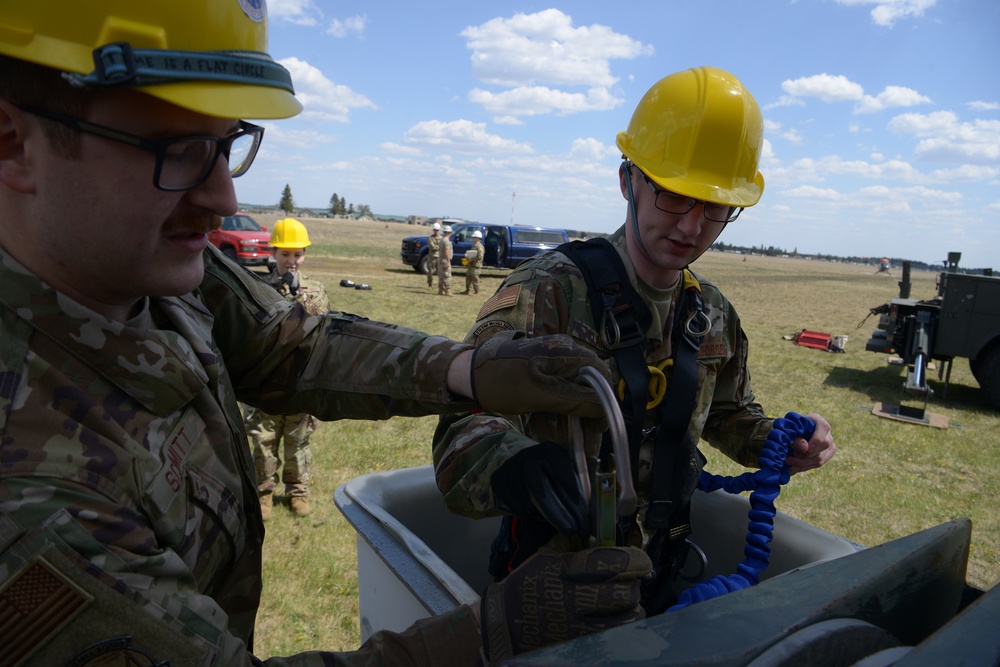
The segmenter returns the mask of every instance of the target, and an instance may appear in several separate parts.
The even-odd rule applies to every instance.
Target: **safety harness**
[[[690,497],[697,485],[700,465],[692,466],[692,459],[700,457],[689,428],[696,401],[698,378],[697,358],[702,339],[711,325],[705,313],[700,284],[688,268],[683,271],[684,287],[676,307],[671,335],[672,357],[666,364],[673,367],[664,396],[650,396],[650,371],[666,370],[649,367],[646,361],[647,342],[646,333],[652,323],[652,315],[639,293],[632,285],[618,251],[604,238],[595,238],[584,242],[576,241],[561,245],[558,249],[574,263],[586,281],[591,308],[602,346],[612,353],[623,382],[619,392],[630,448],[633,479],[638,479],[639,449],[644,439],[653,439],[652,487],[643,526],[652,533],[647,548],[657,574],[657,583],[648,595],[652,613],[663,611],[669,603],[668,581],[675,573],[679,554],[690,531]],[[650,408],[656,410],[655,427],[644,431],[645,416]],[[606,442],[600,459],[606,460]],[[635,525],[631,525],[621,525],[626,532]]]

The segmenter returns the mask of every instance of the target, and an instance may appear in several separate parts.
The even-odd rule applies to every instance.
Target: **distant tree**
[[[353,203],[348,206],[348,207],[346,212],[348,216],[353,216],[355,212],[355,209]]]
[[[290,185],[286,184],[281,196],[278,206],[281,210],[288,214],[295,210],[295,206]]]
[[[358,216],[365,216],[374,217],[370,208],[370,206],[366,205],[359,205],[357,209]]]

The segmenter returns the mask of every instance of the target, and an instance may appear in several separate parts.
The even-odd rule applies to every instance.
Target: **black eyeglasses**
[[[207,136],[189,136],[161,139],[145,138],[48,110],[32,107],[19,107],[25,112],[59,123],[76,131],[131,145],[155,154],[154,187],[166,191],[183,191],[195,188],[206,181],[220,155],[225,156],[233,178],[239,177],[247,171],[253,162],[260,145],[265,128],[239,120],[239,130],[225,137]]]
[[[637,168],[650,189],[655,195],[655,205],[659,210],[676,215],[683,215],[689,212],[698,204],[703,204],[703,216],[710,221],[726,223],[736,220],[742,211],[743,207],[737,207],[700,200],[675,193],[668,190],[658,188],[642,170]]]

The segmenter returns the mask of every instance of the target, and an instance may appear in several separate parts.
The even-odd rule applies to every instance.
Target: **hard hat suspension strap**
[[[93,51],[95,70],[89,74],[68,73],[63,76],[74,86],[83,88],[132,87],[171,83],[209,81],[261,86],[278,88],[294,94],[290,73],[264,53],[244,51],[214,51],[200,52],[151,49],[134,49],[126,41],[101,46]]]

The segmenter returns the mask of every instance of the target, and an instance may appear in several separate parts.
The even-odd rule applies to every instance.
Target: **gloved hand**
[[[606,363],[593,352],[578,345],[570,336],[561,334],[529,338],[522,332],[505,331],[494,335],[474,350],[471,366],[471,380],[473,397],[485,410],[507,414],[551,412],[590,418],[603,418],[606,414],[593,388],[575,381],[582,366],[594,366],[610,383],[610,372]]]
[[[558,535],[499,583],[491,584],[482,600],[481,615],[484,648],[490,661],[495,663],[517,654],[645,618],[645,613],[639,604],[641,579],[651,570],[651,562],[643,551],[635,547],[601,547],[566,553],[569,538]]]
[[[518,452],[493,473],[490,479],[492,489],[500,509],[521,516],[529,516],[543,520],[560,532],[585,538],[589,532],[589,508],[575,471],[575,466],[568,452],[554,442],[543,442]]]

